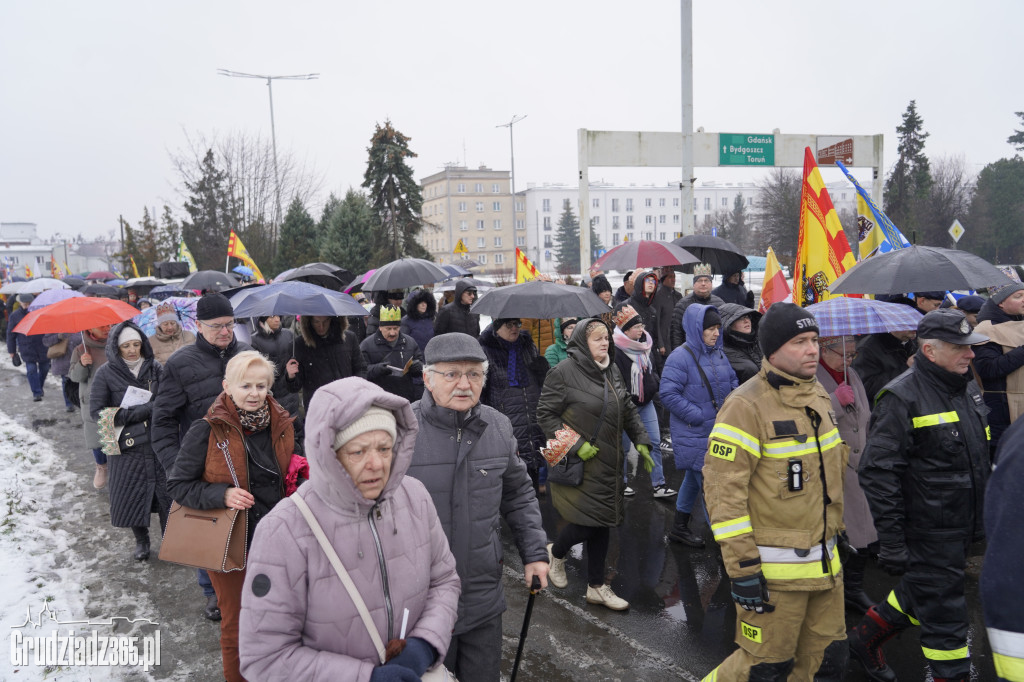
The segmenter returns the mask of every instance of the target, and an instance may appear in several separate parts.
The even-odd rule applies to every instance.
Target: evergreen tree
[[[159,244],[160,238],[159,229],[154,217],[149,214],[148,207],[144,207],[143,217],[139,224],[136,236],[136,247],[130,253],[134,258],[140,276],[145,276],[159,258]]]
[[[320,253],[319,260],[332,263],[347,269],[353,273],[361,273],[373,266],[373,236],[380,231],[380,223],[366,195],[350,187],[342,201],[337,204],[329,215],[325,215],[327,227],[321,232]]]
[[[557,272],[564,275],[580,271],[580,233],[579,223],[572,209],[570,200],[566,199],[563,204],[563,211],[559,219],[556,236],[556,260],[558,261]]]
[[[757,251],[766,251],[769,246],[773,248],[781,264],[790,266],[794,263],[799,237],[799,221],[802,175],[793,169],[777,168],[764,180],[763,188],[755,205],[754,217],[757,230]]]
[[[158,235],[158,252],[157,261],[176,261],[181,239],[181,226],[174,217],[170,207],[165,204],[161,215],[160,224]]]
[[[750,228],[748,224],[748,218],[746,210],[746,204],[742,193],[737,193],[733,203],[733,207],[726,222],[727,227],[726,234],[722,236],[730,241],[742,250],[746,251],[749,247]]]
[[[971,250],[983,257],[997,263],[1024,263],[1024,244],[1020,237],[1020,227],[1024,222],[1024,158],[1018,155],[1011,159],[1001,159],[985,167],[978,176],[976,189],[965,225],[969,227],[965,237],[972,246]]]
[[[111,266],[115,268],[127,278],[133,277],[130,258],[139,251],[139,237],[128,221],[119,218],[120,232],[122,236],[120,245],[120,249],[110,254],[110,260]]]
[[[1015,130],[1013,135],[1007,138],[1007,142],[1014,146],[1015,150],[1019,152],[1024,151],[1024,129],[1019,130]],[[1015,112],[1015,115],[1020,118],[1020,123],[1024,125],[1024,111],[1020,112]]]
[[[182,235],[194,257],[200,270],[209,269],[219,270],[226,255],[232,212],[226,181],[226,173],[217,166],[213,151],[209,149],[203,159],[199,179],[184,182],[189,194],[184,207],[190,218],[182,223]]]
[[[275,271],[279,273],[287,269],[318,260],[319,251],[317,239],[317,225],[299,198],[295,197],[289,206],[282,224],[276,258],[274,263]]]
[[[884,209],[891,220],[909,237],[912,231],[921,227],[922,203],[927,197],[932,184],[929,161],[924,152],[925,139],[930,135],[923,130],[923,122],[916,109],[916,101],[912,100],[904,113],[901,125],[896,128],[899,136],[897,161],[885,182],[884,191]]]
[[[326,231],[330,218],[336,209],[340,206],[342,202],[333,191],[331,192],[323,208],[320,219],[317,225],[318,234],[322,236]]]
[[[382,227],[374,241],[376,261],[384,263],[408,256],[430,259],[429,253],[419,244],[416,238],[422,227],[421,217],[422,199],[420,188],[406,159],[417,157],[408,147],[410,138],[393,128],[390,120],[386,120],[384,126],[377,124],[368,149],[369,159],[362,186],[368,189],[371,203]]]

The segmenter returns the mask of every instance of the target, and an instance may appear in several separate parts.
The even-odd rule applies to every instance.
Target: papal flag
[[[188,262],[190,274],[198,271],[197,265],[195,260],[183,239],[182,239],[179,245],[178,256],[178,262]]]
[[[805,153],[799,222],[799,240],[793,275],[793,302],[803,307],[836,297],[828,292],[828,286],[847,270],[855,265],[855,260],[837,213],[827,191],[811,150],[808,146]]]
[[[792,294],[791,289],[773,249],[769,247],[766,256],[766,266],[763,279],[761,297],[758,309],[760,313],[764,314],[772,304],[779,302],[792,302]]]
[[[255,262],[248,253],[241,241],[233,230],[230,233],[228,245],[228,256],[237,258],[243,262],[252,269],[257,281],[264,282],[265,280],[261,272]]]
[[[911,245],[893,223],[871,198],[867,192],[840,161],[836,161],[836,165],[843,171],[847,178],[854,186],[857,192],[857,216],[859,248],[858,253],[858,259],[863,259],[879,253],[884,253],[907,247]]]
[[[55,279],[62,279],[63,277],[61,270],[56,261],[54,256],[51,254],[51,260],[50,267],[51,277]]]
[[[525,255],[519,248],[516,248],[516,284],[534,280],[538,276],[539,272],[535,266]]]
[[[130,259],[134,278],[139,278],[140,276],[134,257],[130,255]]]
[[[25,265],[26,278],[29,279],[33,279],[34,277],[33,273],[28,264]]]

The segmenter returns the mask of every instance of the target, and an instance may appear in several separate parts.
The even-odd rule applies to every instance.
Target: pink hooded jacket
[[[309,505],[362,596],[384,643],[399,636],[405,608],[409,610],[406,637],[419,637],[431,644],[443,660],[456,619],[460,585],[453,557],[430,496],[420,481],[406,477],[419,427],[408,401],[355,376],[331,382],[317,390],[307,412],[305,444],[312,477],[296,491]],[[248,560],[239,631],[242,674],[251,680],[339,680],[368,681],[380,658],[351,599],[291,497],[281,501],[257,527]],[[365,500],[335,455],[333,437],[373,405],[393,411],[397,422],[397,435],[389,478],[378,500]]]

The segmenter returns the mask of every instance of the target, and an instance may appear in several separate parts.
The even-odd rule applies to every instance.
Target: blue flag
[[[841,169],[857,191],[859,196],[858,207],[858,222],[859,258],[863,259],[877,253],[884,253],[910,246],[910,244],[898,229],[877,205],[866,191],[840,161],[835,161],[836,165]],[[866,210],[862,210],[862,206],[866,206]]]

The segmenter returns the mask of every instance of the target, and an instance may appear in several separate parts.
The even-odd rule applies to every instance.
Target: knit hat
[[[559,331],[563,333],[568,326],[577,324],[580,318],[571,317],[566,318],[562,318],[559,325]]]
[[[957,299],[955,306],[958,309],[967,313],[978,313],[983,305],[985,300],[981,297],[976,295],[967,295]]]
[[[594,293],[598,295],[603,292],[612,292],[613,288],[605,275],[596,275],[591,284],[591,288]]]
[[[424,357],[426,364],[434,364],[440,362],[458,362],[462,361],[482,363],[488,361],[479,343],[475,337],[459,332],[453,332],[437,335],[430,339],[424,350]]]
[[[633,270],[629,270],[624,274],[623,279],[623,283],[624,285],[630,281],[632,277],[632,275],[634,271]]]
[[[386,431],[391,436],[393,441],[396,439],[396,420],[394,414],[389,410],[375,406],[369,408],[362,416],[337,433],[333,441],[332,447],[336,451],[342,447],[348,442],[359,435],[376,430]]]
[[[694,281],[702,277],[712,278],[712,269],[710,264],[700,263],[694,267],[693,276]]]
[[[613,317],[615,324],[624,332],[642,321],[641,317],[631,305],[624,305],[615,312]]]
[[[136,340],[141,342],[142,338],[138,331],[131,327],[125,326],[120,333],[117,340],[118,346],[120,346],[130,341]]]
[[[386,305],[381,305],[379,312],[379,326],[397,326],[401,324],[401,308],[399,307],[385,304]]]
[[[158,305],[156,314],[157,318],[157,325],[170,321],[175,322],[180,324],[179,319],[173,305],[165,302]]]
[[[1024,284],[1018,281],[1009,281],[1007,284],[996,287],[989,287],[988,291],[991,299],[997,305],[1002,303],[1011,295],[1016,292],[1024,289]]]
[[[767,359],[791,339],[802,333],[819,331],[818,325],[813,315],[795,304],[780,302],[772,305],[764,315],[759,324],[758,335],[759,345],[764,355]]]
[[[521,323],[521,319],[514,317],[512,318],[497,318],[493,320],[492,325],[492,330],[496,331],[508,323],[517,321]]]
[[[708,307],[705,311],[702,330],[706,330],[715,325],[721,326],[721,318],[718,312],[713,307]]]
[[[198,321],[203,321],[226,317],[233,317],[234,313],[230,300],[221,293],[208,293],[201,297],[196,306]]]
[[[21,294],[17,294],[16,299],[23,307],[27,307],[34,300],[35,296],[29,293],[25,293]]]

